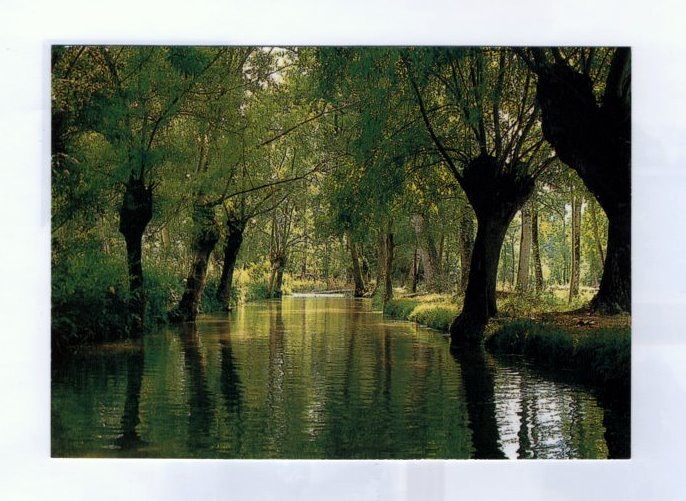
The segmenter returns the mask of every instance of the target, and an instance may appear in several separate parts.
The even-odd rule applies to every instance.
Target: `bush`
[[[129,296],[125,262],[110,256],[93,256],[89,255],[77,261],[63,261],[52,267],[52,308],[51,325],[53,349],[58,351],[70,344],[79,342],[120,339],[128,336],[131,328],[128,307]]]
[[[408,318],[426,326],[445,332],[449,331],[450,326],[452,322],[460,312],[458,306],[446,305],[420,304],[411,312]]]
[[[418,301],[410,299],[390,299],[383,307],[384,314],[397,319],[408,320],[411,313],[418,305]]]

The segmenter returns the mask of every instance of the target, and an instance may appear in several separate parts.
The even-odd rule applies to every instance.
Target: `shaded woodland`
[[[385,305],[394,297],[435,294],[456,309],[448,327],[454,344],[481,344],[486,326],[505,305],[518,305],[510,313],[523,316],[529,310],[582,310],[600,316],[631,311],[631,65],[629,48],[370,48],[54,46],[52,50],[52,339],[55,352],[73,343],[137,337],[160,323],[194,321],[202,312],[229,311],[244,302],[298,292],[344,291]]]

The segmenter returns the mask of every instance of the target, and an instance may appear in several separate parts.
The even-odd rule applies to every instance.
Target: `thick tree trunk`
[[[538,74],[537,97],[542,113],[542,127],[545,138],[553,145],[560,159],[575,170],[608,216],[609,231],[615,238],[608,237],[607,255],[600,289],[592,304],[593,309],[608,313],[631,310],[631,262],[630,258],[631,204],[630,168],[631,148],[631,135],[630,48],[618,48],[614,53],[607,79],[602,104],[598,106],[590,79],[561,62],[553,64],[540,64],[536,69]]]
[[[239,219],[228,218],[226,226],[227,231],[224,248],[223,264],[219,284],[217,291],[217,298],[228,312],[231,308],[230,304],[233,276],[236,262],[243,240],[243,236],[245,223]]]
[[[474,244],[474,224],[471,210],[467,206],[462,210],[462,215],[460,223],[460,234],[459,238],[460,242],[460,260],[461,268],[460,291],[464,293],[467,287],[469,277],[470,267],[472,256],[472,251]]]
[[[481,155],[469,163],[464,171],[462,184],[476,214],[478,226],[470,267],[469,281],[466,290],[462,312],[452,323],[450,327],[451,339],[454,345],[467,344],[480,344],[483,338],[483,330],[489,319],[497,313],[496,300],[496,285],[499,257],[507,229],[514,216],[533,192],[534,180],[523,173],[525,169],[517,166],[509,166],[502,168],[497,160],[487,155]]]
[[[193,215],[196,234],[195,234],[192,247],[193,253],[193,262],[186,281],[185,289],[178,307],[170,315],[170,321],[195,321],[199,311],[203,292],[205,287],[209,258],[219,239],[219,231],[214,212],[214,207],[196,204]]]
[[[532,209],[532,246],[534,265],[535,289],[536,293],[539,293],[543,291],[543,281],[542,264],[541,260],[538,227],[538,210],[534,202]]]
[[[384,304],[393,298],[392,273],[393,268],[394,246],[394,238],[393,234],[390,230],[390,223],[389,226],[389,230],[386,234],[385,243],[385,258],[384,285],[384,294],[383,298]]]
[[[521,227],[520,248],[516,290],[521,293],[525,293],[529,288],[529,277],[530,261],[532,242],[532,224],[531,211],[529,206],[526,204],[521,208],[522,229]]]
[[[630,311],[631,299],[631,286],[630,277],[625,276],[631,265],[631,233],[630,214],[620,212],[608,217],[608,240],[605,264],[599,290],[591,305],[593,309],[603,313],[615,313],[619,311]]]
[[[572,302],[579,294],[580,268],[580,241],[581,219],[581,208],[583,200],[581,196],[572,189],[572,197],[571,204],[572,208],[571,229],[571,263],[570,280],[568,301]]]
[[[450,328],[452,340],[470,344],[481,341],[482,329],[491,317],[497,314],[496,297],[496,285],[499,256],[506,232],[512,218],[503,217],[477,216],[478,224],[470,266],[470,273],[463,306],[462,312],[453,322]]]
[[[441,291],[441,281],[438,253],[433,238],[426,227],[426,218],[421,214],[415,214],[411,216],[411,222],[416,236],[418,253],[422,261],[427,290],[432,291]]]
[[[152,189],[145,186],[142,181],[131,177],[127,183],[120,212],[119,230],[125,238],[127,254],[127,262],[129,281],[129,288],[131,296],[129,307],[132,320],[132,326],[135,333],[141,333],[144,325],[146,303],[145,298],[144,281],[142,265],[142,241],[145,230],[152,217]]]

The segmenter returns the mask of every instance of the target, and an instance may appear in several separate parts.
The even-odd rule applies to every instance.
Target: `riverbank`
[[[623,392],[629,389],[631,352],[630,315],[599,316],[576,311],[517,311],[516,298],[504,296],[497,302],[502,315],[488,323],[485,334],[485,349],[494,354],[525,356],[539,367],[556,372],[573,373],[576,380],[595,386]],[[412,321],[443,332],[448,332],[450,324],[461,309],[459,302],[442,295],[425,295],[412,297],[402,297],[389,301],[384,307],[384,314],[395,319]]]

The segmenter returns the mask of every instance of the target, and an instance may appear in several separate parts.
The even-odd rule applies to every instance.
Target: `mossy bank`
[[[595,328],[586,324],[578,328],[568,325],[557,325],[553,316],[546,321],[537,321],[526,319],[495,319],[488,325],[485,335],[485,347],[490,353],[506,355],[523,355],[540,367],[556,372],[573,374],[575,379],[588,384],[614,391],[627,391],[630,385],[631,343],[630,328],[625,325]],[[385,315],[393,318],[412,321],[440,331],[447,332],[451,322],[459,312],[459,305],[444,303],[429,303],[416,298],[399,298],[387,302],[383,310]]]

